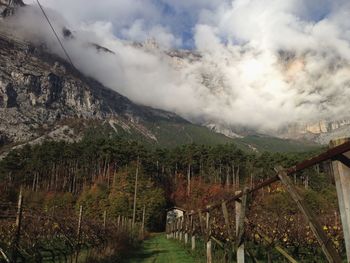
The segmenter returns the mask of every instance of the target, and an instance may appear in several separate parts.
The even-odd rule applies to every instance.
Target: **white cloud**
[[[244,0],[224,1],[195,0],[181,1],[161,0],[157,1],[145,0],[117,0],[89,1],[85,0],[67,1],[42,0],[43,4],[62,12],[76,32],[78,38],[74,41],[66,41],[67,45],[77,66],[85,73],[94,77],[103,83],[139,103],[174,111],[192,120],[214,121],[232,125],[242,125],[270,129],[275,129],[290,122],[348,117],[347,107],[350,97],[350,5],[347,0],[315,0],[311,1],[295,0]],[[164,48],[179,47],[188,40],[181,37],[181,31],[184,26],[192,28],[186,28],[186,32],[193,32],[193,39],[196,50],[202,56],[198,61],[192,61],[188,59],[172,60],[161,51],[151,52],[136,48],[124,43],[120,38],[136,41],[143,41],[150,37],[155,38]],[[82,48],[87,41],[95,41],[115,51],[117,55],[106,54],[102,55],[91,49]],[[44,23],[38,18],[30,18],[33,23]],[[62,19],[57,16],[54,23],[63,24]],[[164,4],[172,10],[164,11]],[[54,44],[50,42],[56,51],[60,52]]]
[[[155,39],[159,45],[163,47],[168,49],[174,47],[181,47],[183,41],[179,38],[177,38],[170,32],[169,28],[165,28],[164,26],[160,25],[155,25],[148,29],[145,28],[145,24],[143,20],[137,20],[129,27],[131,28],[126,28],[121,31],[121,34],[124,38],[138,42],[144,42],[150,39]]]

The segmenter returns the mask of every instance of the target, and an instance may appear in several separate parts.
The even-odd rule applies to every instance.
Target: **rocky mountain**
[[[271,150],[275,151],[302,150],[311,148],[294,141],[285,141],[258,135],[253,131],[242,127],[227,127],[218,123],[208,122],[198,122],[194,124],[173,113],[137,104],[82,73],[59,56],[52,54],[46,46],[28,41],[11,32],[1,21],[15,12],[16,8],[23,6],[23,1],[0,0],[0,153],[15,147],[20,147],[27,143],[36,144],[48,139],[56,140],[75,141],[79,140],[89,132],[96,136],[100,133],[108,136],[116,134],[130,138],[140,140],[153,145],[172,146],[189,143],[213,144],[235,142],[242,150],[256,151]],[[199,53],[183,50],[163,51],[165,56],[174,67],[181,68],[184,63],[198,62],[201,58]],[[218,89],[223,85],[222,80],[213,70],[201,70],[198,75],[204,84],[213,90]],[[160,52],[157,45],[154,41],[150,40],[142,44],[135,43],[131,44],[149,52]],[[89,47],[101,52],[114,53],[108,49],[95,43],[86,43]],[[66,28],[62,28],[62,36],[69,38],[74,37],[73,33]]]
[[[97,81],[84,75],[71,65],[59,57],[48,52],[45,46],[39,46],[15,37],[0,24],[0,149],[4,151],[11,147],[17,147],[27,143],[38,143],[46,139],[73,141],[81,139],[85,132],[92,127],[97,127],[112,134],[120,134],[155,144],[173,146],[177,144],[196,142],[201,143],[223,143],[231,141],[228,137],[213,132],[206,128],[193,124],[173,113],[136,104],[120,94],[105,87]],[[3,8],[3,12],[7,14],[9,9]],[[97,50],[103,48],[98,46]]]
[[[11,16],[14,12],[16,8],[24,6],[24,4],[22,0],[0,0],[0,17],[4,17]]]
[[[271,150],[276,151],[296,151],[313,148],[291,141],[278,140],[266,137],[252,137],[240,138],[229,131],[220,130],[216,127],[208,125],[210,129],[190,122],[173,113],[135,104],[127,98],[105,87],[97,81],[87,77],[59,57],[45,51],[45,47],[34,46],[30,43],[16,39],[2,30],[0,34],[0,151],[5,152],[10,148],[19,147],[27,143],[35,144],[47,139],[73,141],[79,140],[91,129],[93,133],[116,134],[143,141],[151,144],[171,147],[182,144],[190,143],[213,144],[234,142],[241,149],[251,151]],[[226,133],[225,135],[216,132]]]
[[[318,122],[310,123],[297,123],[286,127],[278,131],[277,131],[276,135],[282,138],[303,139],[316,142],[320,144],[328,144],[330,140],[335,139],[333,138],[349,137],[350,133],[350,122],[349,118],[344,120],[339,120],[329,121],[323,120]]]
[[[276,130],[270,129],[258,129],[246,126],[238,125],[230,125],[214,119],[200,123],[215,132],[223,134],[230,138],[243,138],[247,136],[253,136],[263,134],[283,139],[287,139],[310,142],[320,144],[328,144],[331,139],[342,137],[350,137],[350,118],[341,118],[342,119],[312,121],[310,122],[297,122],[286,125]],[[204,86],[214,94],[216,93],[221,95],[226,94],[225,77],[215,65],[205,64],[200,54],[185,50],[175,50],[164,53],[170,60],[174,68],[180,69],[188,66],[188,64],[195,63],[204,64],[197,71],[197,77]],[[299,60],[294,58],[294,55],[287,52],[281,52],[281,63],[286,69],[285,73],[287,78],[292,78],[292,75],[299,70],[301,66]],[[150,50],[160,49],[154,44],[148,46]]]

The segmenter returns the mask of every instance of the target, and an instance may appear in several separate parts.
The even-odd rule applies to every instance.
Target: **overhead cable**
[[[74,67],[74,65],[68,53],[59,37],[51,22],[39,0],[36,0],[36,1],[42,12],[47,21],[53,32],[61,47],[70,64]]]

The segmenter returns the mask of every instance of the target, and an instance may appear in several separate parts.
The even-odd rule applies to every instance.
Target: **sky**
[[[80,24],[92,24],[98,22],[104,22],[113,24],[113,33],[120,38],[138,41],[144,41],[148,38],[153,37],[161,44],[167,47],[171,47],[194,48],[193,35],[195,25],[199,20],[202,13],[215,9],[219,6],[226,4],[227,0],[194,0],[190,1],[180,0],[175,1],[167,0],[105,0],[99,1],[87,0],[73,0],[75,1],[63,0],[58,1],[50,0],[40,0],[42,4],[59,12],[70,22],[75,25]],[[35,0],[26,0],[25,3],[30,4],[35,4]]]
[[[175,112],[192,121],[206,123],[218,123],[229,126],[242,125],[260,129],[277,129],[294,122],[310,122],[348,118],[347,107],[350,97],[350,2],[345,0],[161,0],[40,0],[57,28],[65,26],[71,29],[77,37],[73,40],[65,40],[65,44],[76,66],[83,72],[138,103]],[[45,22],[34,5],[33,9],[28,9],[17,24],[18,29],[33,38],[48,42],[55,53],[62,54]],[[174,60],[166,56],[166,50],[187,49],[201,56],[197,59]],[[129,42],[143,42],[151,38],[155,39],[159,46],[158,50],[146,50],[132,46]],[[115,54],[102,54],[88,47],[89,42],[98,43],[113,50]],[[27,0],[28,5],[34,1]]]

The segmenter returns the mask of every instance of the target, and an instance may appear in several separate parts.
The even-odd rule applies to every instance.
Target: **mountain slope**
[[[250,150],[256,152],[262,152],[266,151],[273,152],[300,152],[311,151],[315,150],[320,149],[321,146],[313,143],[312,142],[291,140],[292,139],[283,139],[262,135],[250,135],[245,137],[241,138],[234,139],[234,143],[238,145],[241,149],[246,150]]]
[[[135,104],[125,97],[105,87],[98,82],[85,76],[57,56],[48,53],[41,47],[36,47],[29,43],[12,39],[9,35],[2,33],[0,39],[0,146],[21,144],[29,142],[37,143],[45,139],[79,140],[83,135],[85,130],[92,126],[101,125],[107,125],[111,131],[121,135],[128,136],[161,145],[170,146],[194,142],[199,143],[226,143],[232,141],[228,138],[215,133],[206,128],[194,125],[173,113]]]
[[[240,149],[251,151],[278,150],[275,146],[259,143],[250,141],[246,139],[232,139],[202,126],[193,124],[173,113],[135,104],[125,97],[105,87],[98,82],[85,76],[57,56],[47,53],[42,47],[35,47],[28,43],[14,40],[3,34],[0,37],[0,141],[1,151],[5,151],[12,147],[29,143],[39,143],[45,139],[75,141],[81,139],[88,129],[93,128],[98,131],[101,126],[110,134],[114,134],[142,141],[146,143],[161,146],[172,147],[183,144],[194,143],[211,145],[235,142]],[[292,142],[282,151],[292,151],[296,150]]]
[[[208,128],[204,126],[194,124],[173,113],[136,104],[113,90],[107,88],[97,81],[86,76],[61,58],[49,52],[45,45],[35,44],[14,36],[4,25],[0,23],[0,153],[5,152],[14,147],[20,147],[26,143],[37,144],[47,139],[52,140],[63,140],[72,142],[79,140],[90,130],[97,135],[102,132],[105,136],[117,135],[159,146],[172,147],[183,144],[194,143],[211,145],[229,143],[236,143],[239,148],[250,151],[295,151],[309,149],[298,143],[291,141],[287,142],[266,137],[246,138],[232,138],[236,136],[218,134],[213,127]],[[0,0],[2,16],[12,15],[16,7],[23,5],[22,1],[15,1],[15,8],[7,8],[8,1]],[[95,49],[99,52],[111,52],[105,48],[95,44],[90,44],[89,48]],[[191,53],[173,52],[168,56],[192,56]],[[63,28],[65,36],[71,34],[69,30]]]

